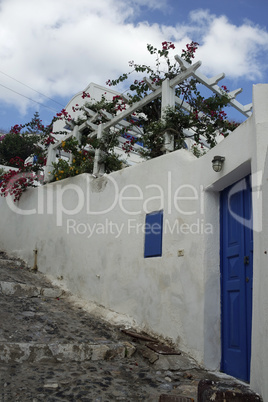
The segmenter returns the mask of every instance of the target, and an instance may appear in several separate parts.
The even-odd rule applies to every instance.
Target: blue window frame
[[[145,258],[152,257],[157,257],[162,256],[162,244],[163,222],[163,210],[159,211],[153,212],[146,215],[145,226],[145,239],[144,256]]]

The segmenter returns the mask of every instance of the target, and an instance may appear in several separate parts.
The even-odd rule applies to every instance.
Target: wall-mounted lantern
[[[221,156],[217,156],[219,155],[215,156],[214,157],[212,161],[212,167],[215,172],[220,172],[222,170],[223,164],[225,160],[225,157]]]

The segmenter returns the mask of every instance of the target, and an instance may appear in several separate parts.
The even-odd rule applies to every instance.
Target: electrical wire
[[[63,107],[65,107],[64,105],[57,101],[38,91],[26,84],[7,74],[0,70],[0,73],[8,77],[30,89],[42,96],[58,104]],[[57,113],[58,111],[37,101],[10,88],[2,84],[0,84],[0,86],[4,87],[4,88],[9,90],[27,99],[40,105]],[[130,88],[127,88],[120,94],[124,96],[124,93],[130,90]],[[129,74],[129,75],[133,73],[136,70],[132,70]]]
[[[42,104],[42,103],[35,100],[20,93],[2,84],[0,84],[0,86],[4,87],[4,88],[9,90],[25,98],[42,106],[43,107],[44,107],[51,110],[52,111],[57,113],[58,111],[46,105]]]
[[[5,73],[1,71],[0,72],[0,73],[6,76],[23,85],[37,93],[42,96],[64,107],[64,105],[63,105],[59,102],[53,99],[38,91],[26,84]]]

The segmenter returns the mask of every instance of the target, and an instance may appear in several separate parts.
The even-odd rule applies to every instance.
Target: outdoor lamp
[[[213,160],[212,161],[212,167],[215,172],[220,172],[222,169],[223,163],[225,159],[225,157],[219,156],[214,156]]]

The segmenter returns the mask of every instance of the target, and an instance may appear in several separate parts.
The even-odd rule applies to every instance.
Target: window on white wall
[[[152,257],[157,257],[162,256],[162,245],[163,223],[163,210],[159,211],[153,212],[146,215],[145,226],[145,239],[144,256],[145,258]]]

